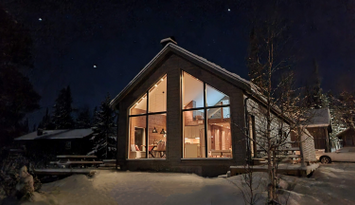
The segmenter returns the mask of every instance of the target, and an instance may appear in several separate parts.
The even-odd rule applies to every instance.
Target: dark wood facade
[[[237,138],[243,135],[238,134],[239,130],[231,128],[232,136],[232,141],[233,159],[182,159],[182,131],[181,94],[181,74],[183,70],[195,76],[199,76],[199,79],[211,85],[229,95],[231,99],[230,105],[232,121],[237,123],[244,124],[244,117],[243,94],[242,90],[198,66],[186,60],[181,56],[171,54],[152,70],[146,78],[141,80],[138,86],[126,96],[123,100],[119,102],[119,115],[118,124],[119,128],[118,135],[118,144],[117,155],[118,163],[122,169],[135,170],[156,170],[184,172],[192,172],[200,175],[211,176],[226,173],[231,165],[244,164],[245,156],[245,144],[242,139]],[[128,160],[128,121],[128,108],[159,79],[166,73],[168,77],[167,92],[167,126],[168,134],[167,138],[166,159],[146,159]]]
[[[165,171],[178,172],[187,172],[205,176],[214,176],[226,173],[231,165],[244,165],[247,156],[245,130],[246,122],[245,97],[250,89],[248,82],[206,60],[176,46],[168,44],[129,84],[111,103],[112,108],[119,111],[118,121],[117,150],[117,162],[122,170],[130,170],[134,171],[143,170]],[[231,149],[231,158],[183,158],[184,153],[183,148],[183,123],[184,119],[182,105],[182,79],[183,71],[229,96],[230,102],[230,130],[231,142],[227,142]],[[160,79],[167,74],[167,94],[166,127],[167,132],[166,143],[166,158],[144,158],[134,159],[130,158],[130,124],[129,109],[139,99]],[[216,146],[213,139],[210,146]],[[148,132],[151,133],[150,127]]]
[[[341,145],[344,147],[355,146],[355,129],[353,128],[349,128],[344,131],[338,134],[337,136],[341,141]]]
[[[87,138],[75,139],[54,139],[48,140],[44,139],[40,140],[26,140],[18,141],[16,142],[20,145],[24,145],[28,153],[39,155],[60,155],[65,154],[69,155],[73,154],[78,155],[85,155],[92,150],[92,143],[89,139],[89,137],[85,137]]]
[[[329,128],[327,127],[308,127],[307,129],[314,139],[315,149],[323,149],[327,152],[330,152],[330,148],[329,133]]]

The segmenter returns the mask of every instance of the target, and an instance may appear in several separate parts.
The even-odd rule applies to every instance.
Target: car
[[[333,162],[355,162],[355,147],[344,147],[342,148],[337,150],[337,151],[329,153],[322,153],[319,157],[319,159],[321,163],[326,164]],[[317,157],[318,159],[318,156]]]

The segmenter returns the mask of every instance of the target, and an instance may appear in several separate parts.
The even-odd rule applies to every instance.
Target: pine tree
[[[2,5],[0,5],[0,23],[1,27],[0,32],[0,145],[10,144],[14,137],[20,136],[24,134],[22,130],[22,123],[26,114],[30,113],[39,108],[39,104],[40,97],[33,87],[29,79],[24,75],[22,71],[28,72],[33,66],[33,59],[31,54],[32,42],[31,37],[27,29],[10,15]]]
[[[317,62],[314,58],[314,72],[313,76],[315,79],[315,83],[312,90],[311,96],[313,104],[312,106],[317,109],[322,108],[322,100],[321,102],[322,96],[321,81],[319,73],[319,67]]]
[[[78,116],[76,120],[76,128],[82,129],[85,128],[90,128],[91,126],[91,120],[90,111],[89,107],[85,107],[83,108],[82,108],[79,112]]]
[[[71,115],[73,109],[72,108],[72,98],[71,93],[70,86],[67,86],[67,88],[63,88],[60,92],[53,107],[54,109],[52,122],[53,122],[55,129],[70,129],[74,127],[74,123],[73,119]]]
[[[96,122],[93,128],[94,132],[92,140],[94,144],[92,152],[89,154],[96,154],[100,158],[114,158],[116,155],[116,143],[117,141],[115,123],[115,115],[114,111],[110,108],[109,104],[111,100],[109,95],[107,95],[106,99],[102,102],[99,110],[96,114]]]
[[[46,112],[44,116],[42,117],[42,121],[40,122],[38,127],[42,129],[49,130],[54,129],[55,127],[53,123],[52,124],[51,116],[49,114],[49,110],[50,109],[46,108]]]

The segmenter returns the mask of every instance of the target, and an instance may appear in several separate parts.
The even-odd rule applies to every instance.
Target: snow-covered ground
[[[133,204],[151,204],[155,205],[166,204],[191,204],[195,205],[202,204],[244,204],[241,188],[243,189],[242,176],[236,176],[228,178],[205,178],[192,174],[168,173],[128,172],[116,172],[105,170],[100,170],[94,177],[90,178],[84,175],[74,175],[55,182],[44,184],[41,189],[42,193],[36,193],[34,197],[34,202],[23,204]],[[289,176],[282,176],[281,185],[289,190],[283,192],[282,196],[283,203],[287,199],[287,204],[355,204],[355,163],[333,163],[329,165],[321,165],[319,169],[309,178],[301,178]],[[263,197],[259,200],[259,204],[264,204],[266,195],[265,186],[261,185],[259,189],[260,195]],[[260,180],[265,183],[266,173],[255,173],[256,184]]]

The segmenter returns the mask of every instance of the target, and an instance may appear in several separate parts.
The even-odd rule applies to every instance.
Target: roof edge
[[[111,109],[115,109],[119,101],[132,89],[139,79],[143,77],[145,72],[161,59],[164,56],[171,52],[183,58],[186,57],[185,59],[195,61],[193,62],[210,68],[216,71],[216,74],[221,73],[219,74],[224,75],[225,79],[226,80],[233,84],[237,84],[234,82],[238,82],[237,86],[245,90],[250,90],[250,82],[242,78],[238,75],[230,72],[223,68],[185,49],[173,43],[170,42],[143,68],[128,84],[110,103]]]

